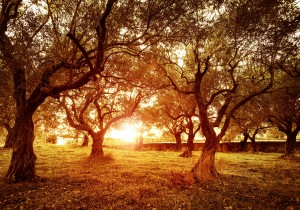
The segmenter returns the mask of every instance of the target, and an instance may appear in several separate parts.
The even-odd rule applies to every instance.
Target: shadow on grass
[[[105,154],[100,156],[93,157],[95,156],[90,156],[86,158],[85,158],[83,162],[96,163],[107,164],[112,163],[116,160],[115,159],[112,155],[113,154],[107,153],[109,154]]]

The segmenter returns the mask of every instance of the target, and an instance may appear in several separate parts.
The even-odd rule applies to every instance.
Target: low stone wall
[[[284,153],[286,143],[283,141],[274,141],[276,142],[268,141],[259,141],[257,142],[256,143],[256,151],[258,152],[275,153]],[[158,151],[177,150],[177,147],[175,143],[144,143],[140,149],[145,150],[154,150]],[[223,152],[240,152],[241,150],[241,144],[238,142],[223,142],[225,143],[220,143],[218,146],[218,151]],[[243,150],[245,152],[249,152],[253,151],[252,144],[251,142],[247,142],[244,147]],[[133,149],[135,148],[135,144],[130,144],[126,145],[118,146],[113,146],[113,147],[129,149]],[[198,143],[194,143],[194,150],[202,150],[204,143],[200,143],[196,142]],[[300,141],[296,141],[296,152],[300,152]],[[187,143],[183,143],[183,148],[186,144]]]

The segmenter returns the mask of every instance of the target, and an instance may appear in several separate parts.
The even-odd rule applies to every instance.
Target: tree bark
[[[194,135],[189,134],[188,137],[187,142],[187,146],[188,150],[192,152],[194,149],[194,139],[195,135],[193,134]]]
[[[15,127],[11,128],[12,127],[8,127],[6,128],[8,133],[7,134],[5,141],[4,148],[13,148],[14,139],[17,139],[14,137],[16,133],[15,131]]]
[[[99,158],[103,157],[104,154],[103,149],[104,133],[100,132],[96,132],[98,133],[94,133],[90,136],[92,136],[93,141],[90,157],[93,158]]]
[[[241,147],[240,151],[243,152],[245,148],[247,141],[249,138],[249,137],[248,133],[243,133],[244,138],[240,143]]]
[[[300,129],[300,125],[296,124],[296,127],[293,131],[293,125],[291,120],[290,119],[286,119],[286,127],[280,126],[279,125],[279,130],[285,133],[287,137],[286,141],[285,154],[284,153],[283,157],[293,156],[295,152],[296,139],[298,132],[299,134]]]
[[[255,137],[257,133],[256,131],[253,135],[254,136],[250,136],[249,133],[245,132],[246,133],[243,133],[244,138],[241,142],[241,151],[244,151],[246,144],[248,139],[250,139],[250,140],[252,144],[252,151],[255,152],[257,151],[256,146]]]
[[[15,142],[13,146],[13,150],[10,165],[5,178],[7,182],[17,182],[34,180],[37,178],[36,174],[35,163],[36,159],[37,159],[33,149],[34,133],[34,124],[32,118],[33,113],[28,112],[24,109],[19,111],[20,116],[16,117],[15,126]]]
[[[251,142],[252,144],[252,148],[253,152],[257,152],[256,144],[255,137],[250,137]]]
[[[192,152],[194,149],[194,145],[193,143],[194,139],[194,135],[189,135],[188,138],[187,142],[187,146],[186,149],[184,149],[183,153],[179,156],[182,157],[186,157],[184,158],[192,157]]]
[[[293,156],[295,152],[296,137],[298,132],[293,132],[289,133],[286,133],[287,137],[286,144],[285,152],[284,156]]]
[[[81,146],[83,147],[87,147],[88,145],[89,139],[87,135],[84,135],[83,142]]]
[[[195,178],[200,181],[205,181],[210,180],[214,178],[218,175],[217,171],[215,167],[215,154],[217,150],[217,146],[218,142],[216,138],[209,138],[211,139],[206,139],[201,155],[199,159],[196,163],[192,169],[192,173],[193,173]]]
[[[177,150],[179,150],[179,152],[182,148],[182,146],[181,133],[175,133],[174,136],[175,137]]]
[[[203,75],[198,67],[195,77],[196,77],[195,84],[195,95],[199,110],[199,114],[201,130],[206,139],[204,145],[202,152],[200,157],[194,166],[191,170],[196,180],[203,181],[207,181],[217,177],[218,173],[215,167],[215,156],[220,139],[218,138],[214,129],[214,125],[210,121],[207,110],[207,105],[200,92],[201,82]],[[205,67],[208,68],[208,65]]]
[[[202,132],[206,139],[201,155],[199,159],[196,163],[192,169],[192,172],[195,178],[200,181],[205,181],[210,180],[214,178],[218,175],[217,171],[215,167],[215,156],[219,142],[219,140],[213,128],[213,126],[210,122],[207,114],[207,110],[204,109],[202,104],[201,101],[198,101],[199,107],[199,112],[201,124],[201,128]]]

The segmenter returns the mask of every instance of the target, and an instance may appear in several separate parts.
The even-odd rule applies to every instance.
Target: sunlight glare
[[[63,137],[58,137],[56,145],[60,145],[61,146],[66,144],[67,143],[66,139],[62,138]]]
[[[133,125],[129,124],[124,125],[121,129],[117,130],[115,129],[110,132],[110,136],[113,138],[119,139],[126,142],[134,142],[136,138],[137,134],[137,130],[136,129]]]
[[[184,64],[184,59],[183,59],[186,55],[186,51],[181,49],[177,49],[176,51],[175,49],[175,53],[177,56],[177,62],[180,67],[182,67]]]

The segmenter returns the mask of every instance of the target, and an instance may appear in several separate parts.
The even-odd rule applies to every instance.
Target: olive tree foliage
[[[135,56],[139,55],[144,50],[164,37],[168,37],[172,32],[169,28],[173,26],[184,11],[178,1],[161,1],[157,2],[147,1],[120,1],[116,0],[100,1],[90,1],[78,0],[69,2],[63,1],[37,0],[33,1],[11,0],[2,0],[0,18],[0,44],[1,60],[12,76],[13,92],[16,110],[14,127],[16,132],[14,139],[14,148],[11,161],[6,177],[6,181],[23,181],[37,179],[35,167],[36,156],[33,151],[34,127],[32,116],[40,105],[49,97],[58,98],[61,92],[78,88],[97,78],[107,66],[107,61],[120,53]]]
[[[298,25],[293,25],[291,30],[283,34],[284,28],[283,23],[297,18],[299,9],[294,2],[271,2],[262,0],[257,2],[243,1],[224,1],[215,11],[209,3],[203,7],[191,6],[191,14],[181,23],[187,28],[178,40],[167,43],[173,46],[171,50],[158,53],[157,64],[156,68],[165,74],[176,91],[181,93],[194,95],[197,103],[202,132],[206,139],[202,153],[198,161],[191,170],[197,180],[206,180],[216,177],[218,173],[214,165],[217,146],[224,136],[235,113],[250,101],[260,95],[265,93],[271,88],[274,81],[274,73],[280,68],[277,61],[288,62],[287,58],[281,59],[283,55],[282,50],[290,46],[289,38],[294,35]],[[181,57],[183,64],[179,66],[178,61],[179,56],[174,53],[178,49],[185,51],[185,55]],[[217,127],[220,132],[215,132]]]

